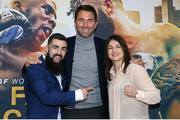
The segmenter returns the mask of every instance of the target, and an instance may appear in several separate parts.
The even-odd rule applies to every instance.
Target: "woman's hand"
[[[133,85],[125,85],[124,90],[124,95],[125,95],[129,97],[134,97],[135,99],[137,92],[137,90],[135,86]]]

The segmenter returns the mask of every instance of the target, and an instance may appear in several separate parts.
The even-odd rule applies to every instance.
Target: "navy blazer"
[[[105,45],[105,40],[99,39],[101,38],[94,37],[94,41],[95,45],[98,63],[98,73],[100,89],[101,95],[102,103],[105,108],[105,109],[107,112],[108,115],[108,96],[107,85],[107,81],[105,75],[104,59]],[[66,65],[65,70],[66,68],[65,72],[67,80],[66,82],[67,82],[64,89],[69,90],[70,85],[71,81],[72,73],[72,67],[74,54],[75,44],[76,37],[74,36],[69,38],[68,39],[68,50],[65,57],[65,67]]]
[[[60,105],[65,105],[74,106],[75,104],[75,92],[73,91],[63,92],[60,87],[59,83],[57,79],[53,74],[48,71],[45,61],[41,55],[40,60],[43,62],[40,64],[33,64],[29,66],[31,67],[27,67],[25,75],[25,96],[27,104],[27,110],[26,115],[28,119],[31,118],[52,119],[56,119],[58,114]],[[64,85],[65,82],[63,78],[63,80],[62,79]]]

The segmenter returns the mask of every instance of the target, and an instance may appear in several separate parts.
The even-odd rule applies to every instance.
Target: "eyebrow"
[[[52,44],[52,47],[58,47],[59,49],[59,46],[54,44]]]
[[[109,43],[108,47],[112,47],[114,45],[110,45]],[[120,46],[122,45],[119,44],[115,45],[116,48],[116,46]]]
[[[63,49],[67,49],[67,47],[62,47]]]
[[[51,45],[54,47],[58,47],[59,49],[59,46],[54,44]],[[66,47],[61,47],[66,49],[68,48]]]

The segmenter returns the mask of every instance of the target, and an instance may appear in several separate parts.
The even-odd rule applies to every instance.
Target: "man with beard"
[[[61,118],[61,110],[62,110],[59,106],[61,105],[74,106],[76,101],[81,101],[86,99],[89,92],[92,90],[91,87],[82,88],[77,90],[64,92],[63,87],[65,83],[65,79],[63,75],[62,76],[63,68],[63,60],[67,50],[67,39],[62,34],[56,33],[49,37],[49,39],[47,48],[47,56],[41,56],[40,59],[43,62],[40,64],[36,64],[32,65],[26,69],[25,78],[25,93],[27,105],[27,114],[26,114],[28,119],[34,119],[32,118],[39,119],[52,119]]]
[[[68,50],[65,59],[65,73],[67,78],[67,82],[65,85],[65,89],[66,91],[71,90],[75,90],[81,88],[85,86],[92,86],[94,91],[90,93],[85,101],[79,102],[73,107],[65,107],[64,111],[64,115],[63,118],[66,119],[105,119],[109,118],[108,109],[108,98],[107,83],[104,70],[104,52],[105,40],[99,38],[94,35],[95,30],[98,23],[96,10],[95,10],[93,6],[87,5],[82,5],[77,8],[75,12],[75,16],[74,21],[76,31],[76,35],[68,38]],[[30,64],[36,64],[40,62],[38,58],[33,56],[29,56],[26,62],[26,67]]]
[[[52,31],[56,25],[55,21],[56,19],[56,5],[54,1],[52,0],[12,0],[11,3],[11,8],[1,9],[0,14],[0,65],[1,69],[0,76],[5,77],[16,77],[18,72],[16,71],[20,71],[25,61],[26,56],[32,52],[41,50],[40,45],[49,37],[52,32]],[[5,74],[6,72],[10,73],[6,76]],[[11,66],[10,70],[9,66]]]

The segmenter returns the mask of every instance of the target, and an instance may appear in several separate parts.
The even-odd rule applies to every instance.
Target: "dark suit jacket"
[[[96,51],[98,63],[98,68],[99,80],[101,95],[102,102],[104,107],[108,114],[108,98],[107,85],[107,81],[105,77],[105,74],[104,69],[105,71],[104,64],[104,56],[105,40],[103,40],[99,38],[95,37],[94,39]],[[66,70],[65,72],[67,79],[66,83],[67,82],[65,86],[66,86],[65,89],[68,90],[69,90],[72,74],[72,67],[74,54],[75,42],[76,37],[74,36],[69,38],[68,39],[68,50],[66,54],[65,60]]]
[[[65,105],[74,106],[75,104],[75,92],[73,91],[63,92],[60,87],[59,83],[56,77],[48,71],[46,64],[42,56],[41,55],[40,59],[42,62],[42,64],[33,64],[29,67],[27,67],[25,75],[25,93],[27,104],[27,118],[39,118],[44,119],[42,118],[51,119],[56,119],[58,114],[60,104],[61,105]],[[65,82],[63,78],[63,80],[63,85]]]

